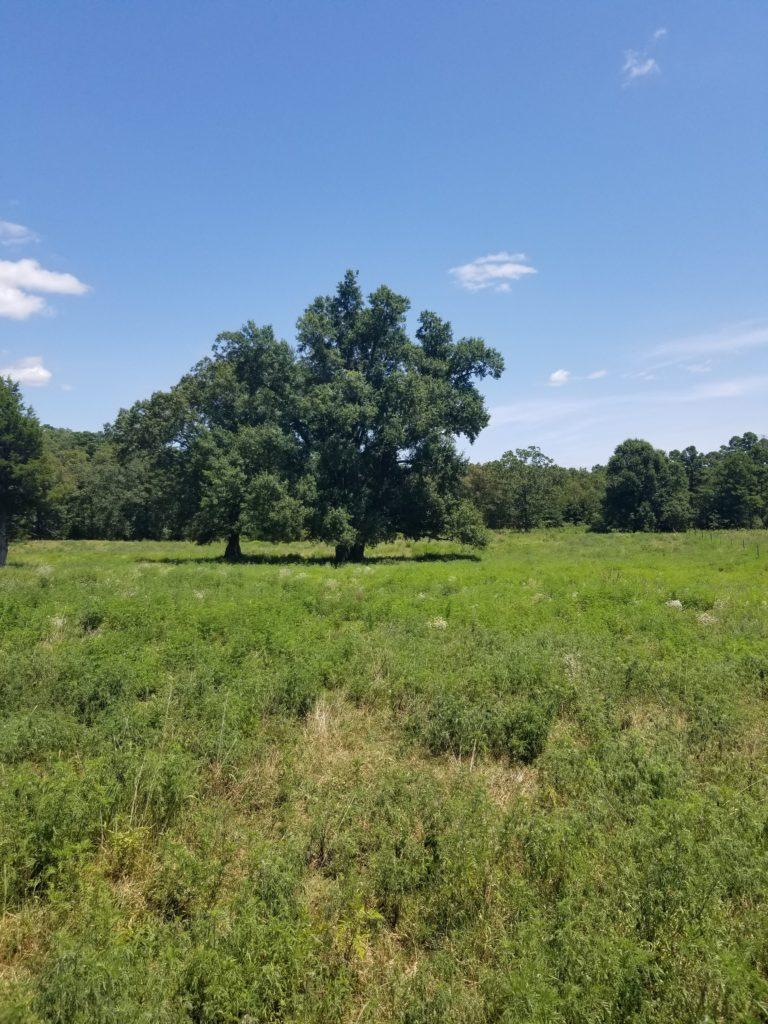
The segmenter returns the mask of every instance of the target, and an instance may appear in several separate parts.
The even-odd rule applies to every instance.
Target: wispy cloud
[[[26,226],[3,220],[0,220],[0,245],[7,247],[32,243],[38,240],[38,235]]]
[[[549,375],[547,383],[551,386],[555,387],[559,387],[572,382],[580,382],[605,378],[608,374],[608,370],[602,369],[594,371],[584,376],[574,376],[571,371],[562,368],[556,370]]]
[[[47,305],[41,294],[81,295],[90,290],[88,286],[72,274],[49,271],[42,267],[37,261],[30,259],[23,259],[16,261],[0,260],[0,317],[23,320],[35,314],[46,311]]]
[[[598,398],[549,398],[532,401],[523,401],[510,405],[497,407],[491,410],[491,427],[515,425],[536,427],[574,417],[591,416],[615,407],[626,408],[674,406],[684,403],[694,403],[739,398],[751,395],[768,393],[768,375],[755,375],[699,384],[686,389],[658,389],[641,392],[606,395]]]
[[[652,74],[656,74],[660,73],[660,68],[658,63],[655,58],[633,50],[630,50],[625,53],[625,60],[622,70],[624,78],[624,84],[626,85],[638,78],[642,78]]]
[[[535,442],[565,464],[580,465],[605,461],[613,447],[627,436],[646,437],[661,448],[670,449],[693,443],[707,451],[729,437],[748,429],[759,429],[768,401],[768,366],[762,356],[768,353],[768,321],[747,322],[712,332],[669,340],[637,352],[631,362],[591,371],[555,371],[549,376],[550,388],[540,388],[538,397],[521,388],[518,395],[491,409],[490,427],[480,445],[481,458],[491,458],[517,444]]]
[[[698,363],[684,364],[684,369],[693,374],[703,374],[711,372],[713,368],[713,364],[711,360],[704,361],[706,362]]]
[[[698,335],[676,340],[658,345],[649,350],[648,355],[652,358],[660,359],[658,366],[674,365],[699,356],[722,356],[768,346],[768,324],[760,323],[748,323],[727,328],[715,333]]]
[[[678,395],[678,400],[695,402],[711,399],[723,399],[738,398],[754,394],[761,394],[768,391],[768,375],[756,375],[752,376],[719,381],[696,386],[689,392]]]
[[[38,356],[32,356],[19,359],[9,366],[4,368],[0,368],[0,377],[8,377],[24,386],[31,387],[43,387],[48,385],[53,375],[43,364],[42,358]]]
[[[641,50],[630,49],[625,51],[622,69],[622,83],[625,88],[636,80],[659,74],[661,70],[660,65],[652,53],[653,49],[668,33],[667,28],[661,27],[654,31],[649,45]]]
[[[628,372],[621,374],[626,379],[647,381],[656,379],[656,375],[651,370],[643,369],[643,370]]]
[[[558,387],[565,385],[571,379],[571,372],[565,369],[558,369],[550,374],[548,380],[549,386]]]
[[[478,291],[490,288],[495,291],[506,292],[510,290],[510,283],[516,281],[525,276],[537,273],[536,269],[530,265],[524,253],[510,253],[503,251],[477,258],[471,262],[450,269],[450,273],[461,287],[470,291]]]

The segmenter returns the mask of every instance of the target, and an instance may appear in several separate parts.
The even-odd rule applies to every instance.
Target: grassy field
[[[323,547],[248,545],[249,562],[227,566],[209,549],[183,544],[70,542],[15,545],[0,587],[0,1021],[70,1024],[269,1022],[584,1024],[588,1022],[751,1022],[768,1021],[768,533],[609,537],[553,530],[495,538],[479,559],[449,545],[399,544],[374,550],[366,565],[333,567]]]

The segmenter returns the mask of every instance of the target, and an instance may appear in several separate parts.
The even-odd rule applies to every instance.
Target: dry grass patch
[[[339,773],[344,774],[350,765],[355,765],[362,776],[388,763],[393,764],[402,760],[401,751],[402,743],[387,712],[353,704],[340,693],[333,692],[319,698],[304,723],[297,745],[297,770],[315,783],[327,782]]]
[[[689,726],[688,718],[683,711],[672,706],[664,706],[656,702],[634,702],[627,706],[622,717],[621,725],[623,729],[631,729],[651,737],[663,730],[678,734],[683,734]]]
[[[7,911],[0,915],[0,1020],[2,1020],[2,985],[22,980],[30,975],[45,954],[49,940],[50,932],[55,916],[49,907],[33,906],[14,913]]]

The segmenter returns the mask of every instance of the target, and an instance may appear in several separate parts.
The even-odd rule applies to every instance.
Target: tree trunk
[[[5,516],[0,516],[0,569],[6,565],[8,548],[8,533],[7,520]]]
[[[240,544],[240,537],[239,533],[231,533],[228,538],[224,557],[226,561],[233,562],[239,561],[241,559],[242,555]]]
[[[364,542],[356,542],[352,544],[341,544],[336,546],[335,553],[335,561],[340,564],[347,562],[362,562],[364,559],[364,554],[365,546]]]

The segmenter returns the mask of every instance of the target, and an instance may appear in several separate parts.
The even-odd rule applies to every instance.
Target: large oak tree
[[[504,368],[501,355],[478,338],[454,340],[450,324],[429,311],[420,314],[414,340],[405,330],[409,300],[382,285],[365,300],[355,274],[348,271],[333,295],[316,298],[298,321],[301,430],[315,484],[316,497],[309,511],[308,532],[335,544],[337,560],[360,560],[367,546],[396,536],[449,538],[475,544],[483,542],[482,521],[475,507],[461,498],[461,484],[467,461],[457,452],[456,438],[463,435],[472,443],[490,418],[475,381],[486,376],[498,378]]]
[[[220,334],[211,356],[204,359],[169,392],[160,393],[120,414],[111,434],[126,455],[152,452],[152,466],[164,474],[168,493],[185,521],[184,531],[202,543],[221,537],[227,539],[226,558],[240,558],[240,536],[281,541],[310,536],[333,543],[339,561],[362,559],[366,546],[396,536],[450,538],[477,545],[485,540],[481,515],[460,493],[467,461],[457,452],[456,438],[463,435],[472,443],[489,419],[475,381],[486,376],[499,377],[503,367],[501,356],[478,338],[453,339],[450,325],[432,313],[421,313],[413,341],[406,332],[407,299],[382,286],[365,301],[354,273],[348,272],[332,296],[317,298],[298,320],[298,351],[276,338],[271,328],[248,323],[241,331]]]

